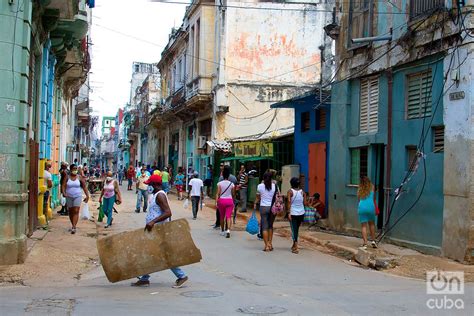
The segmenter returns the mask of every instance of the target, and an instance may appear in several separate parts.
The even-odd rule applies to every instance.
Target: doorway
[[[373,183],[376,189],[376,193],[375,193],[377,200],[377,204],[379,208],[380,212],[377,219],[377,228],[382,230],[384,223],[384,216],[385,194],[385,189],[384,185],[385,181],[385,144],[378,144],[374,146],[375,148],[375,166],[374,179]]]
[[[312,143],[308,145],[308,191],[311,196],[315,193],[319,193],[322,201],[326,206],[326,167],[327,163],[326,158],[326,142],[320,142],[318,143]]]

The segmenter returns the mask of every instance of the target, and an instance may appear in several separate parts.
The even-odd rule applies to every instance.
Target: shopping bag
[[[61,201],[60,202],[62,206],[65,206],[66,204],[66,198],[65,197],[61,195]]]
[[[247,223],[246,230],[249,234],[254,235],[258,234],[260,229],[259,230],[259,225],[255,210],[254,210],[250,218]]]
[[[183,208],[186,209],[189,207],[189,199],[185,199],[184,203],[183,204]]]
[[[90,218],[89,206],[88,203],[85,203],[82,208],[81,210],[81,214],[80,218],[84,220],[89,220]]]
[[[314,208],[310,207],[305,207],[304,222],[307,223],[312,224],[316,222],[316,211]]]
[[[103,209],[103,203],[101,203],[98,209],[99,209],[99,211],[98,222],[102,222],[105,215]]]

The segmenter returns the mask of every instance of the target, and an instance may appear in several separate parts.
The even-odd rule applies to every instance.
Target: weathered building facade
[[[339,17],[327,29],[336,40],[337,74],[332,89],[330,132],[329,222],[333,228],[355,233],[360,230],[357,218],[357,187],[360,176],[369,176],[378,190],[377,196],[381,214],[378,219],[378,225],[392,242],[410,246],[429,253],[440,254],[460,261],[473,262],[474,250],[474,213],[471,201],[473,196],[472,141],[474,137],[472,130],[472,46],[467,39],[472,27],[470,20],[472,1],[467,1],[466,6],[458,8],[458,1],[438,1],[415,0],[390,2],[372,1],[342,1],[338,3]]]
[[[53,161],[53,188],[51,192],[51,205],[55,205],[59,202],[58,177],[58,163],[67,158],[67,150],[77,150],[77,126],[88,123],[88,103],[77,102],[78,91],[86,79],[90,66],[88,33],[90,10],[88,6],[89,1],[53,1],[1,1],[0,6],[0,50],[4,53],[0,54],[0,106],[3,114],[0,119],[0,223],[0,264],[10,264],[23,262],[26,255],[26,239],[37,227],[46,224],[46,218],[52,216],[51,208],[43,209],[43,200],[46,189],[43,177],[45,161]]]
[[[330,54],[330,50],[323,52],[319,47],[325,45],[323,27],[330,19],[324,4],[310,5],[263,1],[255,1],[250,7],[241,1],[228,1],[223,5],[214,5],[214,1],[194,1],[187,9],[182,27],[172,30],[169,42],[158,65],[162,78],[163,105],[161,112],[153,119],[162,120],[165,131],[158,132],[159,154],[165,157],[162,165],[168,164],[192,168],[201,174],[205,174],[207,165],[214,162],[213,147],[206,142],[214,140],[236,142],[243,141],[262,140],[262,135],[274,136],[293,127],[293,109],[270,109],[271,104],[298,95],[315,87],[321,80],[321,54]]]

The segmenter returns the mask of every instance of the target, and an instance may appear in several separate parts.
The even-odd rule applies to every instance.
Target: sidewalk
[[[36,231],[27,241],[28,249],[28,254],[24,264],[0,266],[0,286],[10,286],[14,285],[33,286],[55,285],[59,287],[68,286],[74,286],[80,279],[82,274],[97,266],[98,258],[96,247],[96,240],[97,232],[95,223],[91,220],[87,220],[79,219],[77,232],[74,236],[69,233],[70,223],[68,216],[60,216],[57,214],[58,208],[53,213],[53,219],[49,221],[49,225],[46,230],[40,229]],[[97,208],[96,196],[89,203],[92,212]]]
[[[474,282],[474,266],[470,265],[465,265],[455,261],[445,258],[423,254],[417,251],[387,243],[380,243],[377,250],[370,247],[365,251],[359,248],[362,243],[362,239],[357,237],[347,236],[331,231],[322,229],[318,226],[309,227],[305,223],[300,229],[300,243],[302,249],[309,248],[343,258],[347,263],[359,265],[366,268],[371,268],[395,275],[419,279],[426,279],[426,271],[436,270],[455,271],[464,271],[465,275],[465,280],[469,282]],[[288,221],[278,217],[274,225],[276,235],[290,239],[291,237],[291,231]],[[245,230],[245,226],[253,211],[249,210],[245,213],[237,213],[238,220],[235,229],[240,230]],[[206,197],[205,202],[206,207],[203,209],[214,212],[216,208],[213,200]],[[288,245],[289,252],[291,245],[291,241]]]

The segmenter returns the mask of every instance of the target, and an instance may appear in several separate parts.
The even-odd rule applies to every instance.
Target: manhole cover
[[[210,298],[223,296],[223,293],[218,291],[214,291],[202,290],[200,291],[189,291],[181,293],[180,295],[187,297],[196,298]]]
[[[237,309],[237,312],[244,313],[242,314],[257,315],[264,315],[279,314],[287,312],[287,309],[282,307],[276,306],[266,306],[257,305],[253,306],[249,306]]]

